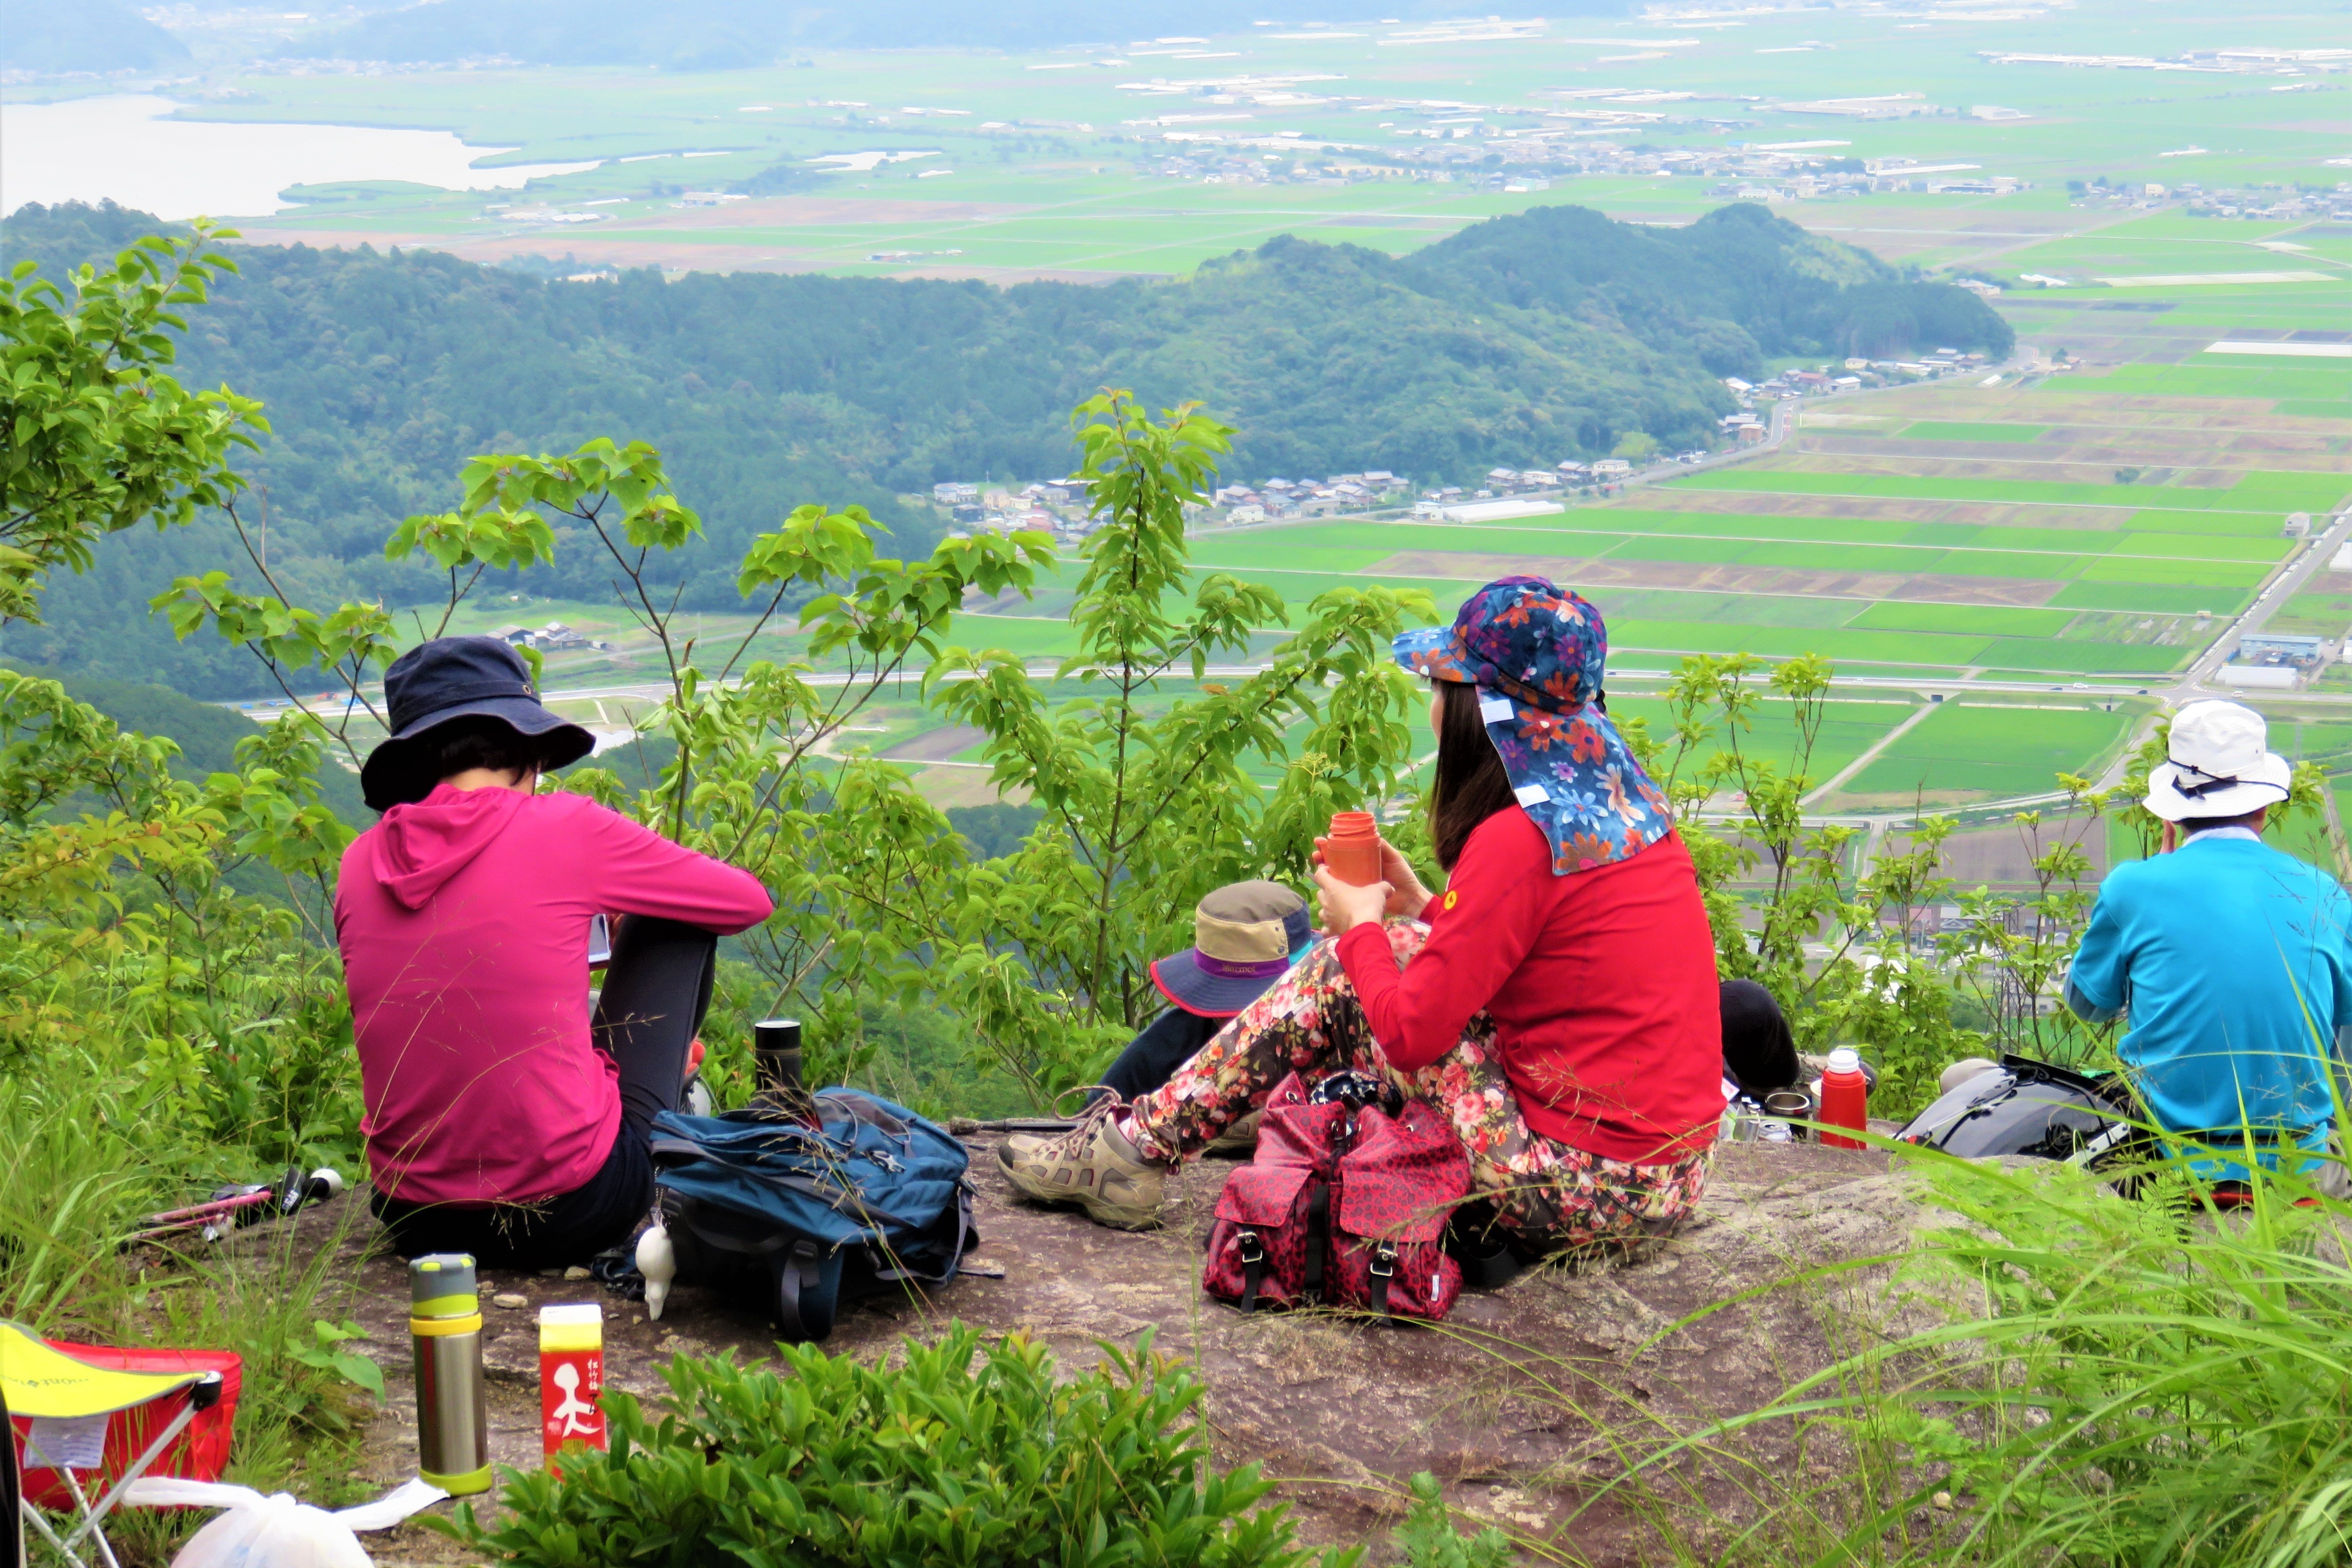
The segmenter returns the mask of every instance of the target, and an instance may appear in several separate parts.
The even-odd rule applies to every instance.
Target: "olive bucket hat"
[[[401,655],[387,670],[384,686],[391,734],[366,759],[361,774],[364,803],[379,811],[425,799],[436,783],[435,728],[459,718],[480,716],[500,720],[525,737],[543,737],[544,767],[553,769],[578,759],[594,749],[591,733],[543,707],[528,667],[514,648],[496,637],[473,636],[433,639]]]
[[[1598,701],[1605,674],[1606,630],[1600,610],[1577,594],[1538,577],[1511,576],[1493,581],[1465,601],[1452,625],[1402,632],[1393,641],[1395,658],[1416,675],[1477,687],[1484,726],[1505,767],[1515,798],[1549,841],[1554,873],[1564,875],[1626,860],[1671,832],[1672,821],[1667,799],[1634,759]]]
[[[1156,960],[1149,967],[1152,978],[1167,999],[1186,1011],[1206,1018],[1229,1018],[1240,1012],[1277,980],[1313,941],[1312,923],[1305,902],[1291,889],[1266,880],[1224,885],[1213,891],[1196,905],[1194,947]]]

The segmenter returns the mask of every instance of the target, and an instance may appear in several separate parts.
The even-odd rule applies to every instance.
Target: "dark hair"
[[[561,738],[561,731],[540,737],[527,736],[501,718],[470,714],[436,726],[419,737],[426,755],[434,758],[429,776],[439,781],[472,768],[520,772],[544,769],[558,749],[554,743]]]
[[[2178,821],[2177,827],[2181,836],[2227,827],[2241,827],[2259,831],[2262,823],[2258,821],[2269,808],[2268,803],[2247,813],[2227,817],[2186,818]]]
[[[1516,799],[1500,756],[1486,733],[1480,713],[1480,693],[1475,685],[1438,681],[1439,721],[1435,774],[1430,795],[1430,820],[1433,848],[1440,866],[1450,872],[1472,832],[1486,819],[1514,804]]]

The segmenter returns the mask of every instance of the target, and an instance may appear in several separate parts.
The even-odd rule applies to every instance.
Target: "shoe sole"
[[[1009,1152],[1001,1145],[996,1152],[999,1169],[1016,1194],[1044,1207],[1081,1208],[1094,1220],[1108,1228],[1135,1231],[1156,1228],[1161,1221],[1158,1210],[1145,1212],[1125,1206],[1104,1202],[1098,1196],[1041,1187],[1024,1176],[1007,1156]]]

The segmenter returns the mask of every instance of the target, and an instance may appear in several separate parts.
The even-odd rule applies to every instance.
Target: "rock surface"
[[[1918,1214],[1882,1155],[1795,1145],[1742,1145],[1721,1150],[1701,1220],[1627,1266],[1532,1270],[1494,1292],[1468,1292],[1441,1328],[1409,1330],[1318,1314],[1244,1316],[1199,1292],[1201,1247],[1228,1165],[1209,1161],[1181,1176],[1163,1230],[1130,1235],[1008,1200],[985,1139],[973,1141],[982,1264],[1003,1278],[963,1278],[931,1300],[877,1299],[846,1312],[826,1349],[869,1357],[956,1317],[992,1331],[1024,1330],[1048,1340],[1066,1365],[1093,1361],[1098,1338],[1126,1343],[1150,1327],[1160,1350],[1192,1362],[1207,1385],[1205,1410],[1221,1463],[1255,1460],[1278,1479],[1307,1541],[1380,1545],[1399,1511],[1402,1478],[1427,1469],[1467,1515],[1602,1563],[1637,1562],[1647,1527],[1620,1494],[1594,1496],[1632,1455],[1720,1416],[1755,1408],[1832,1358],[1840,1322],[1885,1316],[1883,1269],[1788,1283],[1819,1264],[1899,1250]],[[606,1384],[656,1399],[668,1356],[730,1349],[751,1360],[772,1351],[766,1323],[727,1301],[681,1284],[657,1324],[643,1310],[555,1270],[545,1276],[485,1271],[486,1343],[496,1462],[525,1469],[539,1464],[536,1307],[600,1298],[606,1307]],[[389,1399],[370,1430],[361,1479],[387,1488],[415,1471],[414,1421],[403,1265],[366,1255],[374,1228],[349,1197],[299,1221],[341,1241],[357,1297],[351,1309],[388,1375]],[[1680,1527],[1698,1533],[1746,1513],[1744,1490],[1728,1476],[1685,1465],[1673,1473]],[[367,1541],[378,1562],[459,1562],[448,1542],[412,1525]],[[1797,1464],[1788,1433],[1757,1428],[1741,1451],[1769,1467]],[[1778,1283],[1750,1301],[1684,1322],[1726,1299]]]

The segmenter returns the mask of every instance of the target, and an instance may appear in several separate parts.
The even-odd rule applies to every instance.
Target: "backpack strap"
[[[1376,1282],[1374,1289],[1375,1299],[1370,1304],[1385,1319],[1392,1324],[1402,1326],[1393,1309],[1392,1299],[1398,1253],[1393,1242],[1387,1240],[1377,1241],[1368,1270],[1371,1281]]]
[[[1308,1201],[1301,1286],[1302,1301],[1319,1301],[1326,1272],[1326,1260],[1330,1240],[1330,1188],[1328,1183],[1318,1181],[1313,1184]]]
[[[1262,1239],[1255,1229],[1244,1228],[1237,1237],[1237,1247],[1244,1268],[1244,1289],[1238,1303],[1239,1310],[1245,1314],[1254,1312],[1266,1269],[1266,1257]]]
[[[886,1247],[868,1243],[868,1251],[881,1254],[888,1266],[876,1270],[873,1277],[877,1282],[909,1282],[934,1287],[943,1285],[957,1276],[964,1258],[980,1244],[973,1220],[973,1191],[968,1177],[958,1181],[954,1208],[955,1239],[938,1272],[927,1274],[906,1265],[904,1259]]]
[[[672,1164],[688,1163],[706,1157],[702,1146],[691,1139],[680,1136],[666,1135],[653,1137],[648,1144],[648,1152],[657,1165],[667,1161]]]
[[[785,1338],[793,1343],[812,1343],[824,1340],[832,1331],[838,1301],[839,1274],[824,1268],[825,1260],[813,1244],[802,1239],[785,1255],[772,1260],[776,1320]]]

